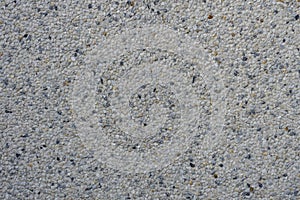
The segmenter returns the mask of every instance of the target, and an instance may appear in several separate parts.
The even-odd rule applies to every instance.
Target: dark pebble
[[[24,138],[29,137],[28,133],[24,133],[26,134],[24,134],[20,136]]]
[[[91,190],[92,188],[92,186],[90,186],[86,188],[85,191]]]
[[[250,192],[243,192],[243,194],[241,195],[246,196],[250,196]]]

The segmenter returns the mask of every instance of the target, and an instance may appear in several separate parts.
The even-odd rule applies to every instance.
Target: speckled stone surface
[[[169,1],[165,0],[141,1],[137,0],[127,1],[36,1],[2,0],[0,4],[0,139],[0,199],[296,199],[300,199],[300,88],[300,41],[299,0],[239,1],[228,0],[208,1]],[[202,45],[197,46],[214,64],[226,92],[222,100],[227,112],[219,114],[224,120],[221,132],[213,133],[214,124],[206,125],[204,121],[186,149],[177,154],[175,159],[166,166],[144,172],[125,171],[99,159],[99,154],[87,146],[80,137],[77,119],[78,114],[73,108],[72,100],[75,86],[89,55],[104,42],[120,37],[130,30],[142,30],[149,25],[153,29],[164,26],[183,37],[189,38]],[[140,85],[130,97],[131,114],[140,125],[157,128],[153,114],[161,110],[149,111],[147,106],[160,100],[164,103],[158,105],[171,107],[182,99],[172,96],[175,89],[161,85],[157,88],[152,85],[145,86]],[[99,115],[103,114],[103,110],[114,106],[105,96],[114,85],[113,78],[115,71],[129,65],[147,65],[151,57],[165,63],[171,62],[184,72],[184,62],[180,63],[181,57],[174,54],[160,52],[156,48],[144,57],[133,48],[133,53],[127,55],[124,62],[119,60],[117,64],[108,66],[106,73],[98,82],[98,102],[100,102]],[[203,85],[210,86],[204,79],[197,82],[197,71],[191,77],[191,85],[195,84],[193,92],[203,96],[201,100],[203,109],[199,109],[204,120],[208,110],[215,108],[206,100],[212,97]],[[181,130],[180,124],[176,122],[176,118],[166,117],[164,137],[176,135],[176,130]],[[124,152],[128,146],[136,152],[144,149],[122,140]],[[210,149],[203,148],[203,136],[211,138]],[[180,115],[179,111],[172,108],[166,111],[170,117]],[[118,45],[104,46],[109,51],[118,50]],[[106,124],[113,125],[111,119],[102,118],[110,123],[99,121],[100,126]],[[118,130],[114,127],[106,133],[115,136]],[[156,39],[164,43],[164,36]],[[132,43],[140,39],[130,38]],[[147,139],[144,143],[147,149]]]

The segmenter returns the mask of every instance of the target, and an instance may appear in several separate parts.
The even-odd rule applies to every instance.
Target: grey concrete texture
[[[1,0],[0,5],[0,161],[0,199],[300,199],[300,89],[300,45],[299,0],[239,1],[228,0],[208,1],[128,0],[120,1],[66,0],[45,1]]]

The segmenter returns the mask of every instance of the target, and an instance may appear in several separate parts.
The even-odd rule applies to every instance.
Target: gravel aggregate
[[[65,1],[57,0],[2,0],[0,4],[0,95],[0,199],[300,199],[300,45],[299,0],[240,1],[224,0],[213,1],[127,0],[118,1],[70,0]],[[84,95],[94,90],[78,91],[79,77],[96,87],[94,112],[99,121],[86,129],[79,126],[84,119],[77,117],[89,115],[74,108],[74,91]],[[82,130],[92,130],[94,125],[105,131],[106,137],[99,136],[82,138]],[[148,69],[159,69],[159,66],[168,66],[176,71],[157,71],[152,74],[162,84],[149,83]],[[124,95],[129,107],[123,114],[132,117],[124,122],[121,113],[127,104],[122,104],[120,94]],[[180,41],[194,41],[182,46],[189,49],[163,49],[159,47],[180,45]],[[122,150],[127,153],[115,155],[108,145],[113,144]],[[169,150],[165,160],[155,150],[160,148]],[[89,99],[85,96],[82,108],[89,110]],[[131,155],[148,156],[158,164]],[[185,143],[178,142],[179,148],[175,148],[176,140],[186,138]],[[140,43],[149,45],[144,49],[138,49]],[[215,98],[214,94],[222,94],[222,99]],[[137,132],[141,135],[133,135],[134,130],[147,130]],[[100,143],[106,151],[97,150]],[[93,73],[90,78],[84,77],[85,73]],[[170,35],[159,34],[156,38],[155,33],[170,33]],[[175,146],[172,151],[166,145]],[[95,146],[89,145],[89,138]],[[87,84],[82,82],[83,90]],[[120,97],[120,104],[115,104]]]

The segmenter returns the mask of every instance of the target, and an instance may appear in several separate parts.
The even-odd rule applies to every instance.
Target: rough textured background
[[[300,4],[298,0],[240,1],[221,0],[217,1],[133,1],[11,1],[1,0],[0,5],[0,41],[1,119],[0,189],[0,199],[159,199],[300,199],[300,160],[299,155],[300,99],[299,80],[300,76],[299,49],[300,45],[299,34],[299,10]],[[226,145],[216,146],[212,151],[206,152],[200,151],[201,140],[191,144],[188,151],[182,153],[179,158],[166,168],[143,174],[127,173],[112,169],[95,159],[92,152],[86,149],[78,136],[74,116],[69,99],[77,73],[85,58],[96,45],[110,36],[119,34],[128,27],[147,25],[165,25],[200,41],[204,51],[211,55],[219,67],[227,90],[225,103],[227,109],[223,131],[226,138]]]

